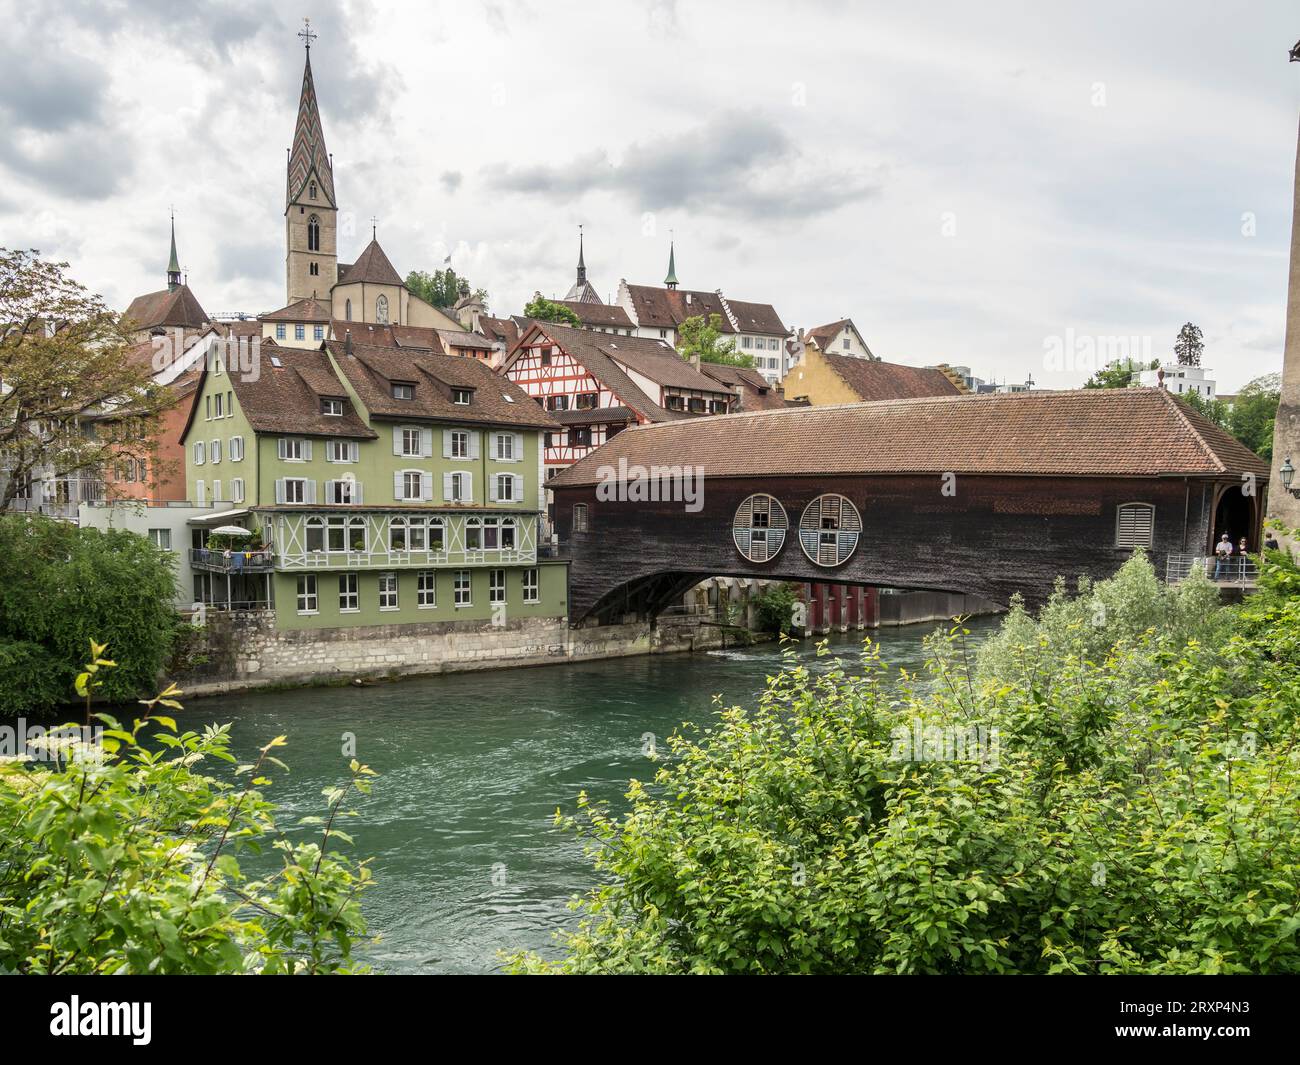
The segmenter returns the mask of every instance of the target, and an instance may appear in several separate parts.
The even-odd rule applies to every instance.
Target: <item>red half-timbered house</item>
[[[526,329],[499,370],[521,387],[565,428],[547,434],[544,460],[547,479],[586,455],[626,427],[731,411],[737,396],[723,384],[704,375],[668,346],[656,340],[603,333],[536,321]]]

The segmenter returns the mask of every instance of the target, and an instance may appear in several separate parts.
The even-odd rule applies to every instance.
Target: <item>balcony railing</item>
[[[246,552],[233,550],[228,551],[204,548],[190,548],[190,562],[192,567],[210,572],[223,573],[268,572],[275,569],[275,554],[268,550]]]
[[[467,566],[488,565],[526,564],[536,562],[538,553],[532,548],[477,549],[346,551],[282,551],[279,556],[279,567],[283,569],[311,568],[316,569],[375,569],[461,565]]]
[[[1254,586],[1258,579],[1258,566],[1256,560],[1248,555],[1233,555],[1223,560],[1213,556],[1182,554],[1170,554],[1167,559],[1166,570],[1166,582],[1170,584],[1180,583],[1198,569],[1215,583],[1227,585]]]

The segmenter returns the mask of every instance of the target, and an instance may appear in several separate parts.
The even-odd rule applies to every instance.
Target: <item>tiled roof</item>
[[[726,304],[731,310],[740,331],[782,336],[786,336],[789,332],[772,305],[740,301],[724,297]]]
[[[416,353],[386,347],[353,343],[349,354],[343,341],[326,341],[326,346],[373,417],[521,426],[552,429],[559,425],[512,381],[498,375],[483,362],[462,357]],[[416,391],[412,400],[396,400],[391,393],[393,382],[413,383]],[[470,405],[453,404],[452,388],[473,389]]]
[[[480,333],[442,329],[436,329],[436,333],[441,340],[444,348],[453,347],[489,350],[493,349],[493,341]]]
[[[832,342],[841,329],[852,324],[851,319],[843,319],[838,321],[818,326],[808,330],[805,334],[805,341],[815,342],[818,347],[825,351],[828,344]]]
[[[624,308],[620,306],[582,300],[566,300],[553,301],[574,312],[584,326],[592,326],[621,329],[633,329],[634,325]]]
[[[209,323],[209,318],[188,286],[183,283],[174,290],[166,289],[134,298],[123,316],[139,331],[162,327],[200,328]]]
[[[376,240],[372,239],[354,263],[350,265],[340,277],[339,284],[368,283],[403,286],[404,283]]]
[[[644,338],[610,337],[602,349],[615,361],[662,386],[722,394],[730,391],[726,386],[697,370],[674,350],[652,341],[646,345]],[[640,341],[634,345],[626,343],[632,340]]]
[[[519,338],[519,327],[512,318],[497,318],[479,314],[478,321],[480,330],[487,336],[500,343],[504,343],[509,350]]]
[[[700,366],[701,373],[726,385],[741,398],[738,410],[745,411],[771,409],[783,409],[786,405],[782,389],[772,385],[755,369],[702,362]]]
[[[571,410],[560,412],[552,412],[557,421],[564,425],[613,424],[625,424],[636,420],[635,412],[624,406],[614,406]]]
[[[421,327],[371,323],[334,319],[331,323],[331,339],[344,340],[349,332],[352,334],[354,343],[373,346],[390,347],[426,353],[443,353],[437,330],[431,327]]]
[[[321,414],[320,397],[346,397],[347,393],[323,351],[264,344],[257,377],[231,372],[229,380],[243,412],[255,432],[365,439],[374,439],[377,435],[347,402],[342,417]],[[195,416],[191,410],[190,424]]]
[[[701,463],[706,477],[737,477],[864,474],[934,474],[1132,477],[1241,475],[1250,472],[1263,483],[1269,476],[1268,465],[1238,441],[1161,389],[1084,390],[953,396],[735,414],[629,428],[549,482],[552,487],[596,484],[599,469],[626,459],[629,466]]]
[[[674,328],[689,317],[717,315],[721,318],[720,333],[735,333],[736,329],[732,325],[721,298],[717,293],[678,289],[674,290],[653,286],[627,285],[637,321],[640,327]]]
[[[545,322],[532,322],[517,342],[510,355],[497,372],[504,375],[522,353],[525,345],[533,339],[535,330],[582,364],[601,385],[612,392],[619,402],[637,412],[639,416],[655,422],[673,420],[688,416],[680,412],[668,411],[646,394],[610,356],[615,353],[641,350],[672,353],[672,349],[658,340],[633,337],[622,337]]]
[[[305,186],[313,173],[318,177],[320,190],[329,206],[336,206],[330,159],[325,143],[314,82],[308,54],[304,70],[299,106],[291,152],[288,163],[286,202],[291,203],[303,198]]]
[[[304,298],[278,310],[258,316],[261,321],[272,321],[328,322],[331,318],[331,312],[329,307],[317,300],[310,298]]]
[[[957,395],[961,390],[941,371],[934,368],[921,368],[863,358],[827,353],[823,353],[823,357],[831,368],[862,401]]]

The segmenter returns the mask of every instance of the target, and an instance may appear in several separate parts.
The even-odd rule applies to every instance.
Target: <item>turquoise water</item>
[[[660,744],[683,721],[701,722],[712,714],[715,693],[729,703],[749,701],[780,666],[781,652],[775,643],[737,651],[645,657],[414,679],[369,687],[313,689],[194,700],[179,717],[184,726],[230,721],[241,760],[278,733],[288,735],[288,747],[279,753],[292,771],[277,774],[268,795],[280,804],[285,829],[302,815],[323,813],[322,788],[345,779],[347,759],[342,752],[348,733],[355,737],[357,757],[380,773],[372,795],[353,804],[361,815],[347,824],[358,856],[372,856],[376,886],[363,897],[370,928],[380,938],[366,953],[378,972],[490,972],[501,968],[497,952],[531,948],[553,953],[553,932],[576,921],[565,902],[594,883],[594,875],[577,839],[551,826],[557,805],[572,811],[577,793],[585,789],[593,798],[619,801],[630,777],[649,778],[654,768],[642,751],[647,732]],[[879,631],[883,657],[894,669],[921,665],[921,641],[934,624]],[[833,636],[831,646],[851,664],[861,644],[861,634]],[[799,653],[814,670],[830,668],[807,644]],[[969,626],[978,638],[996,622],[978,619]]]

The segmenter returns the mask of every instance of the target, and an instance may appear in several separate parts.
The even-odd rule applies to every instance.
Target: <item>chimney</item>
[[[698,352],[693,354],[692,355],[690,361],[691,366],[698,372],[700,368],[701,361]]]
[[[345,333],[345,339],[344,346],[345,354],[349,356],[353,356],[353,344],[351,331],[349,328]]]

